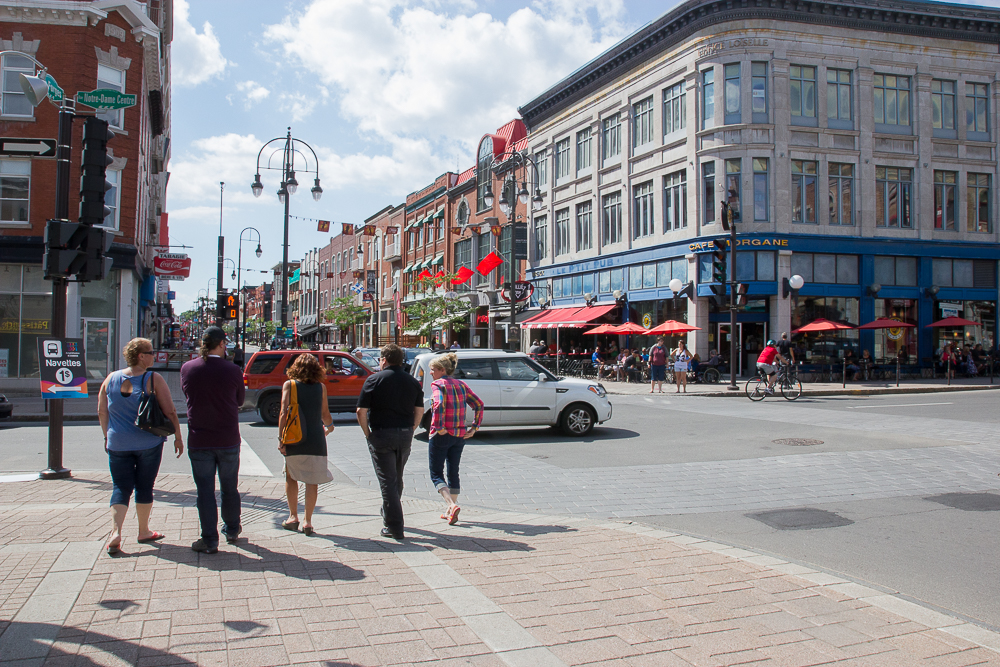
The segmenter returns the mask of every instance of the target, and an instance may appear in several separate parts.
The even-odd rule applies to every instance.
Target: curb
[[[915,394],[994,390],[1000,389],[1000,385],[983,385],[979,386],[905,387],[874,387],[853,389],[849,388],[831,390],[827,389],[813,391],[804,386],[802,396],[864,396],[888,394]],[[697,397],[744,397],[745,394],[741,386],[738,391],[689,392],[689,395]],[[641,393],[617,392],[606,388],[608,394],[620,396],[642,396],[647,394]]]

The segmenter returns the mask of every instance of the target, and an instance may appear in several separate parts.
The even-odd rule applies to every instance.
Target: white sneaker
[[[771,388],[765,388],[765,394],[770,395],[774,395],[774,390]]]

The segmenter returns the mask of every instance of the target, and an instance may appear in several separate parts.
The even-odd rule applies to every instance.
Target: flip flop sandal
[[[137,542],[145,544],[155,542],[164,539],[165,535],[161,533],[154,531],[152,535],[146,538],[138,539]]]
[[[121,541],[119,538],[119,543],[114,545],[110,544],[110,543],[106,545],[106,551],[108,556],[113,556],[118,555],[121,551]]]

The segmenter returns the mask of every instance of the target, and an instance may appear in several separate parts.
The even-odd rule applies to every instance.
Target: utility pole
[[[224,182],[220,182],[220,227],[218,239],[217,285],[217,295],[222,292],[224,283],[223,273],[224,267],[224,247],[223,224],[223,202]],[[222,326],[222,320],[217,311],[216,318],[216,326]]]
[[[726,217],[730,234],[730,267],[729,276],[730,290],[729,297],[730,319],[730,384],[727,389],[731,391],[737,391],[736,374],[738,363],[737,355],[739,355],[737,337],[737,308],[736,304],[737,290],[736,270],[737,242],[735,225],[733,221],[733,212],[729,205],[725,202],[723,213]]]

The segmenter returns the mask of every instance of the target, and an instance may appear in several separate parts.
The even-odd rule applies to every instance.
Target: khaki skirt
[[[323,484],[333,480],[333,474],[328,470],[327,456],[311,455],[290,455],[285,457],[284,472],[293,480],[308,484]]]

